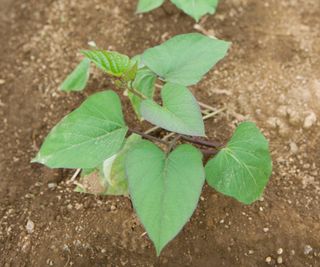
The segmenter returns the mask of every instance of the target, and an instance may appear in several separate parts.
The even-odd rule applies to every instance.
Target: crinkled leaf
[[[142,56],[143,63],[166,81],[187,86],[195,84],[220,60],[225,56],[229,47],[230,43],[220,40],[211,38],[198,33],[192,33],[188,34],[183,34],[174,37],[162,44],[153,48],[146,50]]]
[[[230,141],[228,142],[227,146],[220,151],[217,156],[209,161],[206,166],[206,178],[208,183],[218,191],[224,194],[235,198],[241,202],[248,204],[252,203],[260,197],[268,181],[272,171],[272,163],[268,146],[268,142],[253,122],[244,122],[239,125]]]
[[[150,99],[153,99],[155,87],[155,83],[157,78],[155,74],[152,71],[145,67],[146,68],[139,69],[137,73],[136,77],[133,83],[133,87],[138,91]],[[141,98],[135,95],[128,91],[128,95],[135,112],[139,118],[141,117],[140,110],[140,106],[142,101]]]
[[[173,3],[187,14],[191,16],[197,21],[204,15],[210,13],[208,14],[213,14],[215,11],[218,4],[218,0],[171,0],[172,4]]]
[[[97,93],[91,96],[78,108],[72,112],[59,122],[51,131],[45,140],[38,154],[32,162],[38,162],[53,168],[91,168],[95,167],[107,158],[117,153],[122,146],[127,130],[123,117],[120,100],[116,93],[110,90]]]
[[[161,94],[163,106],[161,106],[152,100],[147,99],[142,102],[140,110],[143,118],[152,123],[164,129],[182,134],[197,136],[205,136],[203,119],[202,118],[200,108],[196,100],[190,91],[185,86],[168,83],[161,89]]]
[[[138,13],[142,13],[150,11],[156,8],[157,8],[163,4],[164,0],[139,0],[137,10]]]
[[[131,61],[131,64],[129,68],[123,73],[122,78],[123,80],[127,82],[132,81],[134,81],[138,71],[138,62]]]
[[[130,151],[129,152],[126,159],[126,168],[129,184],[129,190],[132,202],[135,209],[150,238],[154,242],[158,256],[166,244],[176,236],[190,218],[196,207],[204,181],[204,169],[202,163],[202,155],[197,149],[190,145],[180,145],[172,152],[168,156],[154,144],[148,141],[144,141]]]
[[[114,76],[119,77],[123,75],[127,70],[130,66],[130,60],[128,56],[118,53],[118,52],[102,50],[83,50],[85,51],[81,51],[84,55],[94,63],[95,63],[97,67],[101,69],[107,73]]]

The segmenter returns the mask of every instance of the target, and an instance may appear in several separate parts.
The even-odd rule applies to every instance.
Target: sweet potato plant
[[[196,33],[177,35],[160,45],[146,50],[143,54],[132,58],[114,51],[96,50],[83,50],[84,59],[60,86],[63,91],[79,91],[84,89],[88,81],[91,62],[113,79],[118,92],[127,95],[131,102],[134,112],[139,119],[148,121],[166,131],[175,133],[171,142],[164,141],[156,136],[144,133],[127,125],[124,119],[118,94],[112,90],[101,91],[92,95],[78,108],[62,119],[50,132],[33,162],[37,162],[52,168],[81,168],[83,173],[82,179],[95,174],[107,187],[105,194],[116,195],[129,195],[135,210],[148,235],[154,244],[158,255],[169,241],[175,237],[190,218],[196,208],[205,180],[212,188],[245,204],[250,204],[260,197],[267,183],[272,170],[272,165],[267,141],[253,122],[243,122],[239,124],[229,142],[224,145],[207,140],[204,124],[198,102],[187,87],[197,84],[206,73],[220,60],[225,56],[230,44],[224,41],[212,38]],[[155,91],[160,86],[161,104],[154,100]],[[203,154],[211,156],[204,167]],[[85,188],[78,188],[79,191],[86,191]]]
[[[214,14],[216,10],[219,0],[170,0],[171,2],[185,13],[192,17],[197,21],[204,15],[207,14]],[[137,10],[138,13],[143,13],[148,12],[161,6],[165,1],[166,0],[139,0]]]

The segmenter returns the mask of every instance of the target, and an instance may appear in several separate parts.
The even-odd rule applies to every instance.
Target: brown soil
[[[222,0],[217,12],[203,23],[203,27],[220,38],[232,41],[233,45],[228,57],[222,62],[193,90],[199,99],[216,107],[227,106],[227,111],[207,123],[208,135],[221,141],[229,137],[236,122],[245,118],[256,121],[270,141],[274,163],[274,172],[263,199],[250,206],[245,206],[205,186],[201,201],[191,220],[175,240],[169,244],[160,257],[156,258],[154,249],[132,209],[129,200],[121,197],[97,197],[75,193],[66,182],[72,175],[70,171],[51,170],[39,165],[29,163],[49,130],[64,115],[79,105],[87,95],[112,85],[100,72],[95,71],[90,82],[90,89],[78,94],[64,94],[57,90],[59,83],[79,60],[78,49],[87,47],[87,42],[94,40],[100,48],[112,48],[132,56],[175,35],[193,31],[193,20],[169,5],[142,16],[134,15],[135,1],[97,0],[90,1],[38,0],[0,0],[0,46],[2,51],[0,61],[0,174],[0,266],[229,266],[320,266],[320,148],[318,140],[320,136],[320,4],[319,0]],[[129,125],[137,124],[132,118],[127,100],[123,99],[128,111],[126,115]],[[35,223],[33,231],[26,231],[27,221]],[[48,188],[49,181],[59,185],[53,189]]]

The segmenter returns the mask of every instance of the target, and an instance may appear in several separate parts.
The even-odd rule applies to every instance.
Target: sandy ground
[[[222,142],[228,139],[236,123],[244,119],[255,120],[270,141],[274,164],[274,172],[262,200],[250,206],[244,206],[205,187],[199,206],[191,220],[180,234],[163,252],[160,258],[156,258],[154,250],[134,212],[128,199],[112,197],[97,197],[73,193],[73,186],[66,183],[73,173],[63,170],[50,170],[42,166],[29,164],[51,127],[92,93],[113,86],[98,70],[93,72],[88,90],[78,94],[65,94],[58,91],[58,85],[79,60],[79,49],[86,48],[88,41],[94,40],[100,47],[116,50],[132,56],[177,34],[194,31],[194,21],[169,4],[144,16],[134,14],[135,5],[132,1],[98,0],[92,1],[58,0],[44,1],[0,0],[0,46],[2,50],[0,66],[0,266],[225,266],[320,266],[320,147],[318,142],[320,129],[320,2],[316,0],[271,0],[267,1],[245,0],[222,1],[216,14],[207,18],[202,24],[204,29],[220,38],[234,42],[229,54],[198,86],[191,88],[198,99],[215,107],[228,107],[224,113],[207,122],[207,135]],[[123,98],[127,122],[136,126],[137,122],[132,117],[128,102]]]

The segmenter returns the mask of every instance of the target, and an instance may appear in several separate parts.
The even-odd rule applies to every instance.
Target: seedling
[[[244,122],[239,125],[229,142],[225,145],[206,140],[205,128],[198,103],[187,87],[195,84],[220,60],[225,56],[229,47],[229,43],[221,40],[215,39],[196,33],[177,36],[156,47],[146,50],[142,55],[131,58],[116,52],[99,50],[86,50],[81,53],[86,57],[60,87],[65,91],[77,91],[85,88],[89,72],[88,59],[108,75],[114,78],[114,84],[127,94],[137,116],[169,132],[174,132],[174,137],[171,142],[165,141],[154,135],[143,133],[136,129],[129,127],[124,120],[119,96],[113,90],[107,90],[93,94],[78,108],[61,120],[50,132],[33,162],[41,163],[51,168],[82,168],[82,185],[77,190],[86,192],[90,186],[90,191],[98,194],[129,195],[138,216],[155,246],[158,255],[169,241],[175,237],[190,218],[197,205],[205,179],[210,186],[222,193],[232,197],[245,204],[250,204],[261,196],[271,174],[272,166],[267,140],[252,122]],[[154,100],[155,85],[160,83],[161,105]],[[210,157],[204,168],[203,163],[203,153]],[[104,184],[91,183],[89,177]]]
[[[171,2],[185,13],[189,15],[195,19],[197,22],[203,15],[208,14],[214,14],[216,10],[219,0],[171,0]],[[165,1],[166,0],[139,0],[137,10],[138,13],[143,13],[148,12],[161,6]]]

